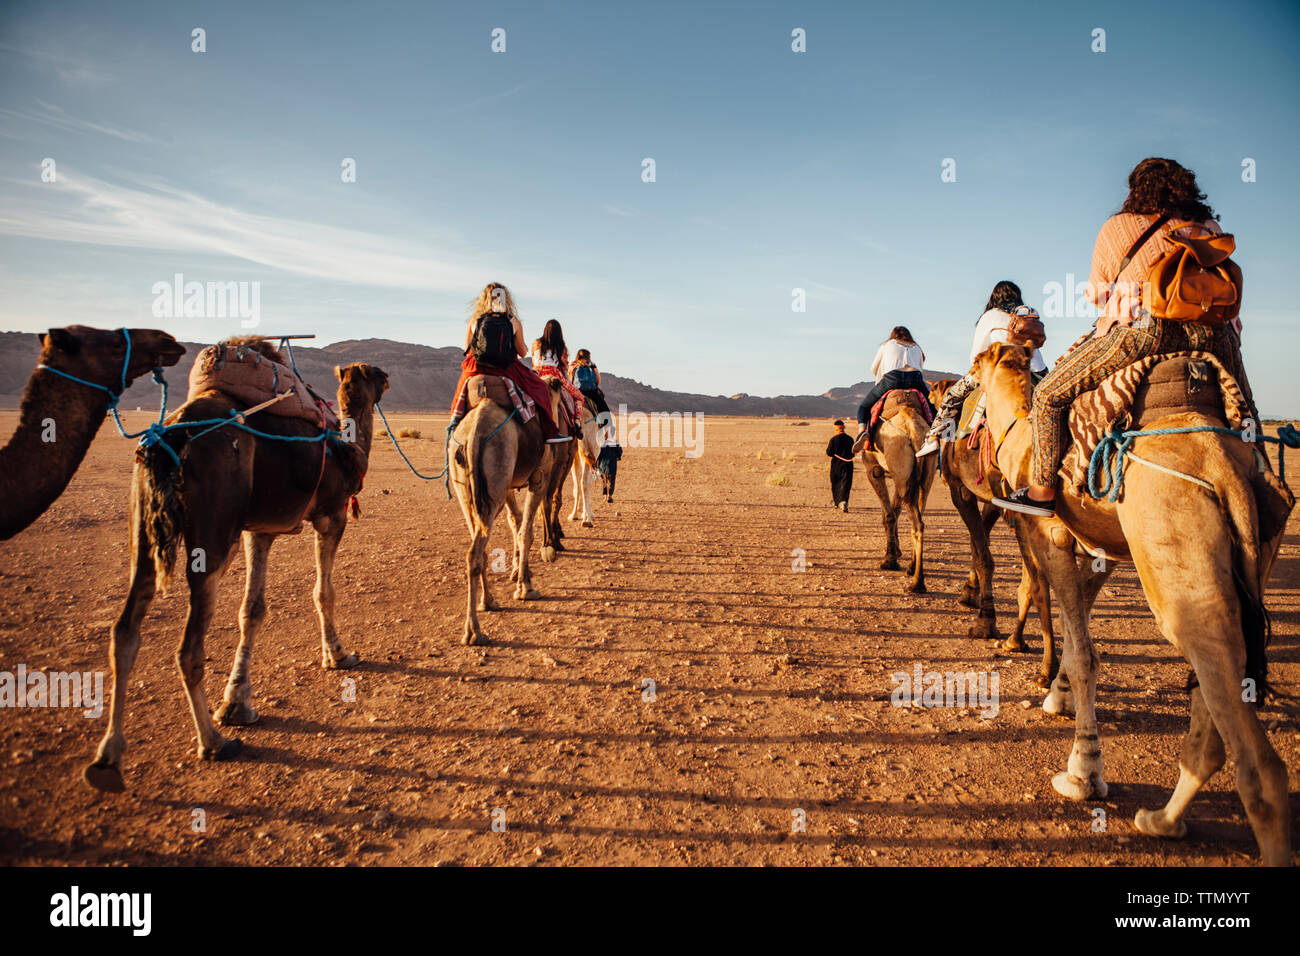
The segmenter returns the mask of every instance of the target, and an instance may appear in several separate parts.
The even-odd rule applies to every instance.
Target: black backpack
[[[497,312],[483,313],[478,317],[470,351],[478,364],[504,370],[516,360],[515,335],[512,320],[508,314]]]

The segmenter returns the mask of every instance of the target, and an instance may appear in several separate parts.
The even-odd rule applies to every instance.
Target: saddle
[[[1065,456],[1060,473],[1065,486],[1081,496],[1087,496],[1088,463],[1098,442],[1113,429],[1134,430],[1148,427],[1159,418],[1181,412],[1198,413],[1218,424],[1240,430],[1251,411],[1236,381],[1213,354],[1195,351],[1152,355],[1118,371],[1100,383],[1099,387],[1076,398],[1067,417],[1072,443]],[[1251,477],[1261,524],[1261,540],[1268,543],[1282,533],[1295,501],[1294,496],[1275,474],[1261,443],[1257,446],[1256,467]]]
[[[977,431],[984,419],[985,398],[982,386],[977,386],[966,398],[958,417],[957,438],[965,438]]]
[[[870,434],[868,450],[874,449],[875,433],[880,421],[890,418],[904,410],[913,410],[922,414],[928,425],[933,419],[933,413],[926,396],[916,389],[906,388],[889,390],[872,408],[868,424]]]
[[[318,426],[337,430],[340,422],[329,402],[311,389],[292,368],[278,360],[280,353],[267,341],[258,336],[209,346],[199,352],[189,373],[187,402],[208,390],[218,390],[249,409],[288,391],[289,395],[264,408],[267,414],[304,420]]]

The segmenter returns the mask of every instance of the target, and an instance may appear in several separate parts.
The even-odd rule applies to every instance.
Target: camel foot
[[[568,516],[568,520],[572,521],[576,521],[580,518],[576,512],[572,513]]]
[[[1055,676],[1053,675],[1040,673],[1035,680],[1036,686],[1042,689],[1046,690],[1050,689]]]
[[[483,612],[496,611],[500,610],[500,605],[494,600],[480,600],[477,607],[478,611]]]
[[[1059,716],[1069,716],[1074,714],[1072,695],[1061,692],[1052,686],[1042,704],[1042,710],[1046,713]]]
[[[476,632],[467,631],[462,637],[461,643],[470,646],[480,646],[487,645],[491,643],[484,633],[480,631]]]
[[[344,657],[337,659],[327,656],[323,657],[322,662],[322,667],[327,670],[344,669],[352,669],[360,663],[359,653],[353,652],[345,655]]]
[[[962,606],[978,610],[980,603],[979,597],[977,593],[971,590],[964,589],[961,595],[958,599],[957,603]]]
[[[1099,774],[1092,774],[1087,781],[1083,781],[1066,771],[1062,771],[1054,776],[1052,780],[1052,787],[1060,794],[1072,800],[1079,801],[1094,799],[1104,799],[1108,792],[1108,786]]]
[[[905,589],[908,593],[927,593],[927,589],[924,581],[916,581],[909,584]]]
[[[1030,649],[1021,636],[1013,634],[1001,643],[1000,649],[1008,651],[1023,652],[1028,652]]]
[[[995,640],[1000,636],[996,626],[995,620],[983,618],[968,627],[968,636],[975,638],[990,640]]]
[[[248,704],[240,702],[227,701],[222,704],[215,716],[218,723],[228,726],[247,726],[255,724],[259,717],[258,713]]]
[[[200,746],[199,753],[200,758],[206,761],[226,761],[232,759],[242,751],[243,747],[242,741],[238,738],[231,738],[226,740],[216,749]]]
[[[1145,835],[1173,839],[1182,839],[1187,835],[1188,829],[1184,820],[1170,821],[1163,809],[1150,811],[1140,808],[1135,815],[1134,824],[1137,830]]]
[[[102,792],[119,793],[125,791],[124,780],[119,768],[110,764],[90,763],[83,769],[83,779],[89,786]]]
[[[594,522],[588,519],[581,522],[581,527],[586,528],[594,528]]]
[[[521,586],[516,591],[514,596],[516,600],[536,600],[541,597],[540,592],[536,589],[530,586]]]
[[[550,563],[556,561],[556,556],[557,548],[553,546],[546,546],[541,549],[541,560],[546,563]]]
[[[886,558],[879,566],[879,570],[895,571],[900,570],[899,562],[894,558]]]

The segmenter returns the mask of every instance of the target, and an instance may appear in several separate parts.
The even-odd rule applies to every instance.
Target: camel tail
[[[176,487],[179,470],[172,457],[166,450],[156,446],[141,449],[138,455],[140,480],[137,520],[142,521],[154,565],[156,586],[160,592],[165,592],[170,584],[175,563],[178,542],[181,536],[181,510]]]
[[[1234,585],[1239,603],[1246,654],[1246,677],[1254,681],[1256,690],[1256,702],[1260,705],[1271,690],[1267,681],[1267,649],[1271,636],[1271,620],[1263,599],[1263,585],[1260,562],[1261,545],[1257,509],[1252,486],[1244,480],[1231,480],[1220,487],[1219,493],[1231,524],[1234,544],[1233,567]]]

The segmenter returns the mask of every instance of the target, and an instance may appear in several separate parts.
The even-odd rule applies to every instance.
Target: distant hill
[[[294,347],[298,370],[317,390],[333,395],[335,390],[334,367],[361,360],[379,366],[389,375],[390,389],[383,402],[386,409],[397,411],[445,412],[459,375],[462,350],[454,347],[435,348],[374,338],[342,341],[320,348]],[[614,410],[623,403],[632,411],[699,412],[714,415],[749,416],[786,416],[811,418],[852,417],[872,382],[830,389],[822,395],[760,397],[743,393],[732,396],[692,394],[663,390],[602,370],[602,389]],[[15,408],[39,354],[39,340],[34,333],[0,332],[0,407]],[[172,407],[181,404],[190,365],[203,345],[185,342],[187,353],[167,375],[172,388]],[[128,388],[122,407],[156,407],[158,390],[147,375]],[[926,380],[959,377],[953,373],[925,372]]]

